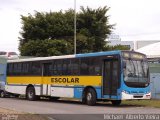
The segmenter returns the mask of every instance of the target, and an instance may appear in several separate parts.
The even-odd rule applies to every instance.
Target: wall
[[[149,66],[150,70],[150,74],[151,88],[152,98],[155,99],[160,99],[160,63],[150,63]]]

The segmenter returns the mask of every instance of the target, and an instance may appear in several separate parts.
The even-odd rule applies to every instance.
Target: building
[[[159,88],[160,84],[160,63],[149,63],[150,73],[150,80],[151,88],[152,98],[155,99],[160,99],[160,86]]]
[[[124,45],[129,47],[131,51],[132,50],[136,50],[144,47],[152,44],[160,42],[160,39],[159,41],[157,40],[149,40],[151,41],[147,40],[142,40],[128,41],[123,41],[120,39],[108,39],[108,44],[112,46],[119,45]]]
[[[160,58],[160,42],[156,42],[156,43],[151,44],[140,48],[135,51],[137,51],[143,53],[147,55],[147,58],[152,59],[150,58],[155,59]]]
[[[149,62],[150,74],[150,79],[152,98],[156,99],[160,99],[160,86],[159,88],[160,84],[160,42],[156,42],[156,43],[151,44],[140,48],[136,51],[146,54]]]
[[[135,40],[134,43],[134,50],[136,50],[149,45],[160,42],[160,40]]]

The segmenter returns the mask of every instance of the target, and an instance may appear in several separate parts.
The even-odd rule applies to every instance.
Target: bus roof
[[[71,58],[75,58],[75,55],[65,55],[61,56],[54,56],[46,57],[42,57],[28,58],[22,59],[10,60],[6,61],[9,63],[14,62],[24,62],[29,61],[27,62],[32,61],[39,61],[44,60],[57,59]]]
[[[107,55],[111,55],[120,54],[121,51],[119,50],[115,50],[117,51],[105,51],[92,53],[78,54],[76,54],[76,57],[85,57],[98,56]]]
[[[102,52],[88,53],[81,54],[71,55],[67,55],[57,56],[43,57],[38,57],[32,58],[20,59],[12,60],[8,60],[8,63],[13,62],[18,62],[33,61],[38,61],[45,60],[58,59],[73,58],[87,57],[96,56],[109,55],[120,54],[121,51],[119,50],[115,50],[117,51],[106,51]]]

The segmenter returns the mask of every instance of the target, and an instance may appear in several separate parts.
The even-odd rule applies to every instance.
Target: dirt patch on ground
[[[33,114],[26,113],[14,111],[15,110],[4,109],[6,108],[0,108],[0,120],[47,120],[47,118],[41,115]]]

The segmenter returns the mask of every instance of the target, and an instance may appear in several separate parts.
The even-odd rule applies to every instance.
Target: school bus
[[[149,72],[148,64],[147,59],[145,55],[137,52],[131,51],[121,51],[112,51],[89,53],[84,54],[68,55],[58,56],[44,57],[40,57],[27,59],[9,60],[7,64],[7,79],[5,88],[8,93],[19,95],[24,94],[28,100],[35,100],[41,96],[45,96],[49,97],[53,99],[57,99],[61,97],[72,98],[78,99],[85,103],[89,105],[95,105],[97,101],[111,101],[113,105],[120,105],[122,100],[143,99],[150,99],[151,97],[150,87]]]

